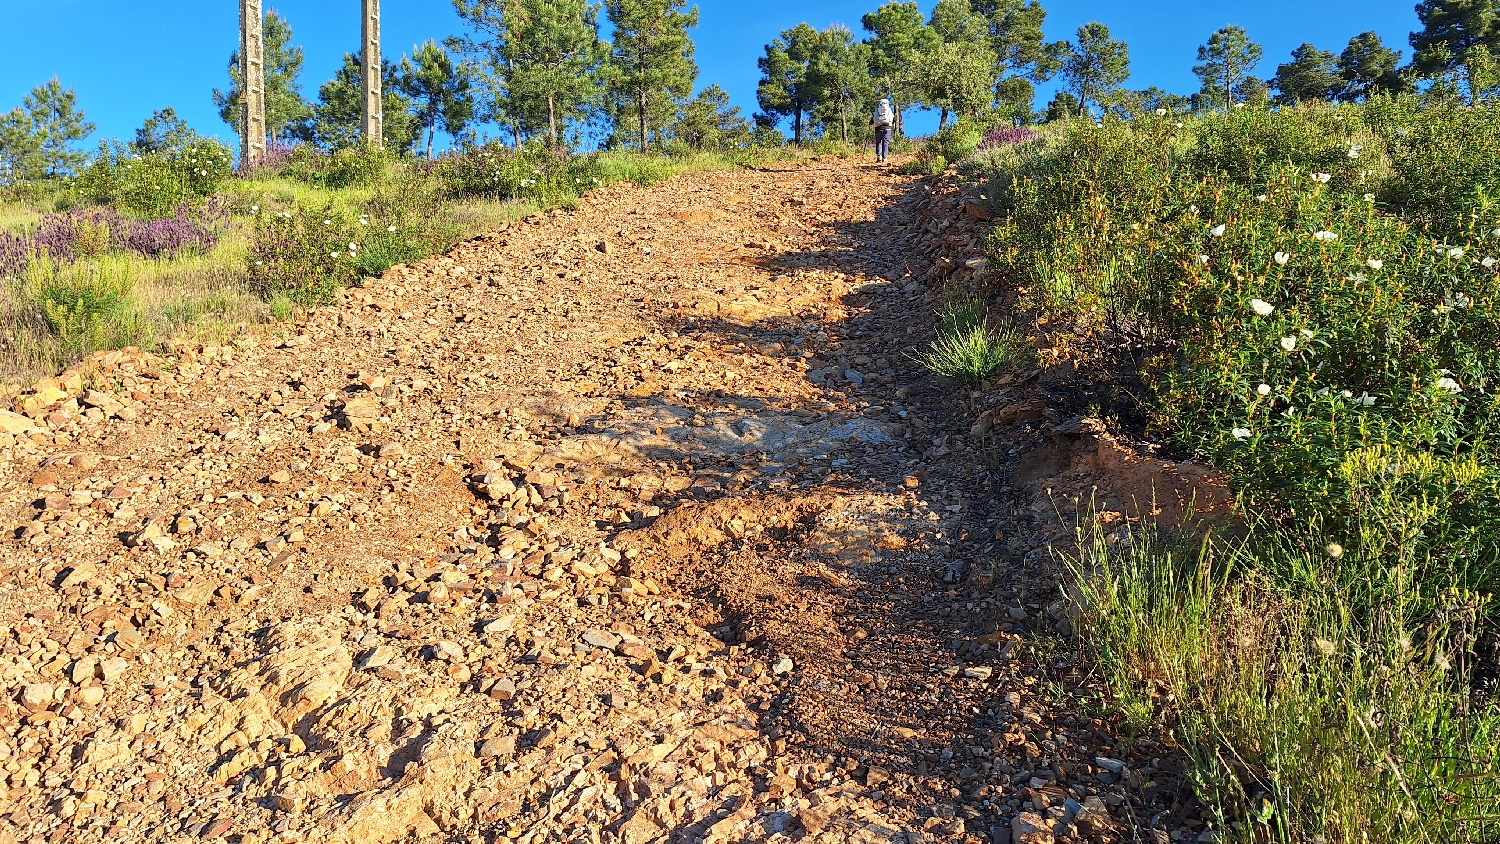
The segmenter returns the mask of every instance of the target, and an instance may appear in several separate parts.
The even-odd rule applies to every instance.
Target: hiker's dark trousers
[[[876,127],[875,132],[876,148],[877,160],[883,162],[888,158],[892,133],[892,127],[886,126],[881,127]]]

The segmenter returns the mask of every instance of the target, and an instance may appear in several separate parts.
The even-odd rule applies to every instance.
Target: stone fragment
[[[108,416],[114,416],[124,409],[124,404],[110,395],[94,390],[90,390],[83,396],[83,403],[87,406],[97,408]]]
[[[76,685],[80,685],[95,678],[96,669],[99,663],[98,657],[93,655],[86,655],[75,662],[69,672],[69,678]]]
[[[66,575],[59,584],[59,588],[67,588],[85,583],[96,575],[96,565],[89,561],[82,561],[70,569]]]
[[[478,756],[485,759],[508,758],[514,755],[516,740],[514,734],[486,739],[481,743],[478,749]]]
[[[25,686],[22,692],[21,699],[22,704],[33,711],[49,707],[53,701],[53,689],[51,685],[43,683],[33,683]]]
[[[788,657],[783,656],[776,661],[772,666],[772,672],[776,675],[785,675],[791,673],[794,667],[793,661]]]
[[[173,592],[174,597],[190,606],[199,607],[207,605],[212,599],[214,593],[218,588],[218,584],[214,581],[201,578]]]
[[[374,670],[389,664],[399,653],[398,649],[391,646],[381,645],[368,650],[360,661],[359,667],[366,670]]]
[[[21,435],[37,429],[37,424],[27,417],[7,410],[0,410],[0,432],[15,435]]]
[[[481,628],[482,632],[487,635],[497,635],[509,631],[513,629],[516,617],[513,615],[504,615],[485,623]]]
[[[493,685],[489,691],[489,695],[493,698],[499,700],[509,700],[514,698],[516,693],[516,687],[514,681],[507,678],[498,681]]]
[[[1125,763],[1119,760],[1107,757],[1094,757],[1094,764],[1114,774],[1121,774],[1125,769]]]
[[[100,662],[100,673],[105,684],[110,685],[119,682],[130,667],[129,662],[124,658],[116,656],[106,658]]]
[[[615,634],[595,629],[585,630],[581,637],[584,642],[592,646],[612,651],[621,644],[621,637]]]
[[[1055,838],[1051,829],[1039,815],[1031,812],[1022,812],[1012,819],[1011,823],[1012,837],[1012,844],[1053,844]]]
[[[798,815],[798,820],[810,835],[816,835],[824,830],[828,825],[831,819],[831,812],[825,806],[812,806],[801,811]]]

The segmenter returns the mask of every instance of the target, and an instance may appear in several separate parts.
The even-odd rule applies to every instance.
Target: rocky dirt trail
[[[1086,489],[1095,475],[1162,474],[1053,410],[1043,391],[1049,373],[1016,372],[989,386],[979,429],[969,430],[981,407],[925,374],[910,357],[929,340],[937,287],[977,254],[975,221],[949,184],[904,178],[866,164],[826,159],[788,168],[695,174],[649,189],[621,185],[354,288],[280,338],[102,355],[18,398],[0,420],[0,523],[13,527],[0,556],[0,842],[172,841],[291,842],[1018,842],[1188,839],[1195,809],[1148,741],[1119,745],[1112,723],[1086,704],[1095,682],[1074,663],[1049,543],[1069,537],[1042,489]]]

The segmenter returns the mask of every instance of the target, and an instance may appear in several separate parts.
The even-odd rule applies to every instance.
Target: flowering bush
[[[540,141],[524,143],[519,151],[494,142],[442,157],[435,163],[435,172],[450,195],[456,197],[485,196],[503,199],[525,199],[545,204],[577,197],[602,183],[597,156],[576,156],[563,149],[555,149]]]
[[[361,232],[360,218],[331,203],[320,208],[294,208],[287,210],[256,209],[248,268],[251,285],[265,298],[285,296],[300,304],[315,305],[330,302],[337,290],[358,280],[361,274],[358,266]]]
[[[232,154],[223,145],[211,140],[197,140],[178,148],[138,155],[123,146],[104,148],[78,180],[77,189],[90,202],[108,205],[131,215],[152,219],[168,218],[185,203],[200,201],[213,194],[231,174]]]
[[[363,276],[375,276],[398,264],[414,262],[447,249],[461,238],[461,228],[443,210],[435,185],[424,179],[407,179],[392,184],[377,192],[363,207],[363,212],[357,223],[360,236],[355,265]]]
[[[1361,164],[1368,132],[1357,119],[1343,123],[1324,111],[1278,115],[1249,111],[1182,130],[1164,121],[1072,127],[1045,156],[1026,158],[1002,204],[1010,211],[993,240],[998,264],[1025,284],[1036,307],[1070,318],[1079,339],[1124,332],[1158,349],[1143,370],[1154,391],[1156,424],[1193,449],[1211,455],[1237,478],[1247,497],[1273,503],[1288,515],[1320,518],[1353,530],[1363,494],[1344,462],[1376,446],[1460,456],[1495,467],[1499,456],[1484,445],[1500,432],[1500,403],[1490,399],[1500,362],[1500,213],[1479,214],[1451,224],[1452,237],[1439,241],[1413,221],[1386,213],[1372,199],[1384,188],[1376,167]],[[1447,545],[1439,557],[1467,571],[1468,583],[1500,585],[1500,563],[1468,567],[1469,554]],[[1447,514],[1454,527],[1491,529],[1474,509],[1456,508]],[[1468,488],[1483,500],[1494,494],[1488,481]]]
[[[1027,128],[1006,127],[989,132],[985,135],[980,145],[980,149],[990,149],[1027,143],[1041,138],[1041,134],[1035,130]]]
[[[393,166],[399,166],[397,155],[383,148],[353,147],[339,149],[326,153],[309,144],[300,144],[259,164],[258,170],[274,170],[284,177],[329,189],[372,186],[381,182]]]
[[[26,266],[29,256],[44,256],[58,262],[69,263],[80,258],[114,252],[127,252],[150,258],[169,258],[184,254],[201,254],[211,250],[227,227],[228,215],[221,203],[210,202],[201,207],[186,205],[179,207],[172,217],[144,220],[124,215],[111,208],[76,209],[46,216],[29,232],[24,235],[0,230],[0,275],[18,277]]]

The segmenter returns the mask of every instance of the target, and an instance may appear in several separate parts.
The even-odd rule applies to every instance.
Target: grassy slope
[[[329,203],[353,211],[372,198],[379,186],[331,189],[272,175],[230,181],[220,193],[234,213],[229,231],[209,253],[161,261],[117,253],[66,267],[31,271],[27,278],[9,281],[0,288],[0,385],[12,382],[11,393],[22,384],[54,372],[92,351],[113,346],[150,344],[183,334],[223,339],[251,325],[268,323],[285,310],[285,302],[268,303],[253,293],[247,282],[249,209],[260,204],[319,208]],[[773,153],[728,157],[711,153],[678,158],[622,153],[603,154],[598,161],[602,184],[630,180],[646,185],[681,173],[730,168],[769,157],[786,157]],[[523,218],[547,206],[573,204],[577,197],[566,195],[534,201],[469,198],[446,201],[442,206],[445,240],[456,241],[493,228],[500,222]],[[102,284],[127,287],[130,295],[107,310],[98,326],[88,330],[63,326],[47,314],[46,289],[96,286]],[[27,202],[0,202],[0,226],[19,232],[36,225],[56,203],[56,199]]]

